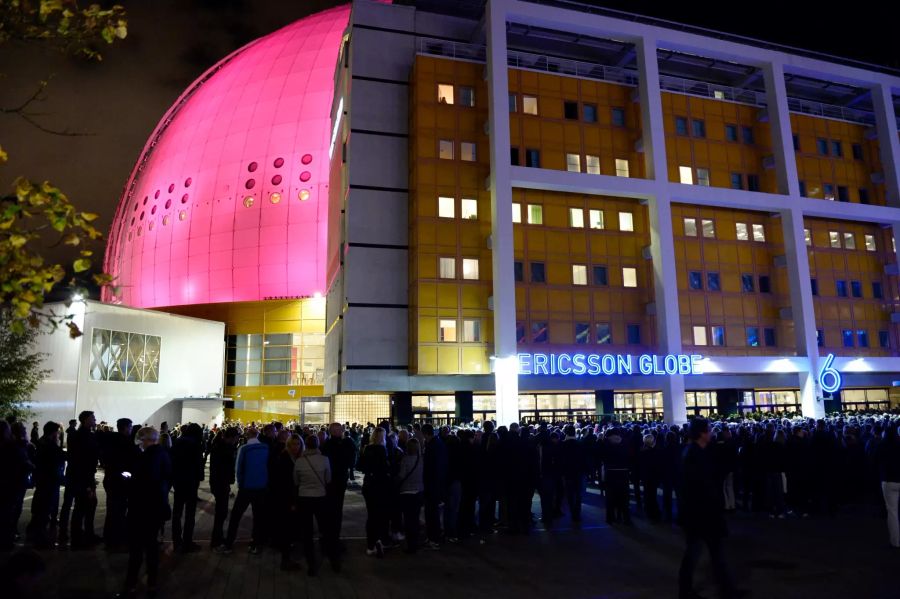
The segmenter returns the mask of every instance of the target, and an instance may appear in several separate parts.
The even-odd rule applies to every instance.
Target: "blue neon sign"
[[[838,391],[842,384],[842,377],[839,371],[832,367],[835,358],[834,354],[829,354],[825,359],[818,376],[818,382],[825,393],[834,393]]]
[[[518,375],[576,376],[587,375],[591,376],[604,375],[690,375],[703,374],[699,362],[704,358],[700,355],[672,354],[662,356],[645,354],[636,357],[629,355],[614,354],[578,353],[571,354],[567,353],[518,353]]]

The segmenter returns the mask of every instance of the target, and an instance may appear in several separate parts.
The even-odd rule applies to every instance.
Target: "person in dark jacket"
[[[190,423],[181,427],[181,435],[173,445],[172,454],[172,480],[174,491],[172,526],[173,543],[176,551],[188,552],[197,551],[201,547],[193,541],[193,535],[200,482],[205,478],[201,427],[195,423]]]
[[[900,439],[897,422],[891,422],[886,425],[883,435],[883,440],[878,446],[875,453],[875,462],[879,473],[887,514],[887,522],[889,533],[889,540],[892,547],[900,549],[900,521],[898,521],[898,503],[900,503]]]
[[[94,520],[97,502],[96,493],[96,471],[100,456],[100,447],[95,433],[96,421],[93,411],[84,411],[79,414],[79,429],[69,437],[68,452],[67,487],[71,484],[74,501],[71,526],[71,547],[77,549],[86,547],[96,543],[99,539],[94,532]]]
[[[209,480],[210,490],[215,502],[214,520],[210,547],[214,549],[220,546],[224,539],[224,524],[228,515],[231,486],[235,481],[235,466],[237,450],[237,442],[240,436],[237,429],[233,427],[227,427],[224,431],[220,430],[212,442],[210,453],[210,475]]]
[[[557,432],[548,433],[546,427],[542,427],[538,442],[539,462],[539,491],[541,503],[541,520],[547,529],[551,527],[556,515],[556,509],[555,494],[558,480],[560,476],[560,467],[559,448],[560,438]]]
[[[130,483],[127,522],[129,545],[129,557],[126,577],[123,591],[118,597],[135,597],[141,563],[146,559],[147,583],[147,595],[156,595],[158,579],[159,547],[157,540],[157,533],[167,514],[168,508],[167,496],[171,474],[171,464],[168,454],[158,444],[159,434],[153,427],[145,427],[139,430],[137,439],[140,443],[140,454],[136,457]]]
[[[294,478],[295,463],[302,453],[303,445],[299,434],[291,434],[285,442],[284,447],[270,464],[269,477],[269,490],[274,519],[279,525],[275,530],[275,542],[281,552],[281,569],[285,571],[293,571],[301,569],[299,563],[291,559],[292,542],[299,532],[297,494]]]
[[[624,523],[631,526],[631,518],[628,501],[629,459],[628,448],[625,443],[622,429],[615,427],[607,432],[604,440],[602,456],[605,474],[606,494],[606,524]]]
[[[694,590],[693,577],[703,546],[708,548],[715,577],[723,597],[741,597],[745,594],[736,590],[724,556],[724,538],[727,534],[727,527],[724,515],[722,489],[716,475],[714,462],[709,448],[710,433],[708,420],[701,418],[696,418],[690,421],[689,431],[690,441],[683,451],[681,466],[681,482],[679,495],[679,522],[686,534],[686,548],[679,571],[679,599],[691,599],[699,596]]]
[[[28,459],[27,453],[12,438],[12,427],[4,419],[0,424],[0,470],[3,474],[3,481],[0,485],[0,551],[9,551],[13,549],[16,532],[19,498],[24,495],[27,485],[27,479],[32,466]]]
[[[107,548],[116,549],[125,544],[126,521],[129,479],[123,474],[132,470],[137,451],[132,439],[132,421],[127,418],[122,418],[117,421],[117,432],[97,433],[101,451],[101,458],[104,468],[103,486],[106,493],[106,515],[104,520],[103,537]]]
[[[350,474],[356,463],[356,446],[350,437],[346,434],[343,426],[336,422],[329,426],[329,437],[321,446],[321,453],[330,460],[332,475],[331,481],[328,486],[328,499],[326,503],[332,510],[328,520],[331,530],[329,534],[333,543],[339,543],[342,526],[344,500],[350,478]]]
[[[385,439],[386,435],[385,429],[377,426],[371,434],[369,443],[362,452],[358,466],[364,477],[362,492],[365,500],[367,512],[366,526],[367,544],[367,555],[382,558],[384,554],[384,542],[387,538],[390,513],[390,499],[392,490],[391,479],[391,468]]]
[[[446,447],[441,439],[435,435],[433,425],[429,423],[422,426],[423,447],[424,505],[427,541],[426,546],[433,548],[438,548],[443,536],[441,525],[439,506],[444,500],[446,489],[446,475],[448,459]]]
[[[31,506],[31,518],[27,531],[34,545],[39,548],[48,548],[51,539],[49,528],[59,508],[60,491],[65,463],[65,453],[60,445],[59,436],[61,432],[60,424],[53,422],[46,422],[43,428],[44,435],[37,441],[35,460],[35,468],[33,477],[35,490]]]
[[[41,433],[39,423],[35,421],[31,430],[30,435],[30,442],[36,446],[38,442],[41,437]]]
[[[498,494],[497,479],[500,475],[500,462],[499,437],[494,431],[493,421],[486,421],[483,426],[483,432],[477,456],[479,498],[478,499],[479,507],[478,524],[482,544],[486,543],[488,535],[496,533],[494,527]]]
[[[560,445],[560,454],[561,472],[563,477],[570,516],[573,523],[581,522],[581,516],[587,460],[582,446],[575,436],[576,430],[574,425],[570,424],[564,428],[565,438]]]
[[[643,486],[644,510],[647,517],[651,522],[659,522],[661,515],[658,499],[658,491],[662,474],[662,454],[656,444],[656,437],[650,433],[646,433],[643,438],[643,446],[639,452],[637,461],[640,479]]]

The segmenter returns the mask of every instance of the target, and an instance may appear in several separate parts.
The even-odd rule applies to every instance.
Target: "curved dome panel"
[[[219,62],[190,86],[161,120],[137,162],[115,216],[106,252],[105,271],[116,277],[117,296],[107,290],[103,299],[142,308],[304,296],[324,291],[325,279],[330,123],[334,70],[350,10],[348,5],[313,14],[246,46]]]

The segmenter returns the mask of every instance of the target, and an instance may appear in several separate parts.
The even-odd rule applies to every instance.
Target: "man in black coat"
[[[446,447],[441,439],[434,434],[434,427],[430,424],[426,424],[421,427],[424,440],[424,471],[423,469],[426,531],[429,546],[436,549],[442,536],[439,507],[444,497],[446,486],[445,479],[448,459]]]
[[[695,599],[700,596],[693,589],[693,577],[704,543],[708,548],[715,577],[723,597],[735,598],[746,596],[743,592],[736,590],[724,557],[724,537],[728,534],[724,513],[722,488],[718,481],[713,458],[709,448],[710,433],[708,420],[696,417],[690,423],[689,433],[690,441],[683,451],[681,465],[681,483],[679,495],[679,522],[685,532],[687,545],[679,571],[679,599]]]
[[[43,435],[36,444],[35,467],[33,476],[35,490],[31,507],[31,519],[27,531],[35,546],[39,548],[49,547],[50,538],[48,528],[52,523],[59,508],[60,486],[62,482],[65,463],[65,454],[58,439],[61,432],[60,424],[53,422],[46,422],[43,428]]]
[[[158,445],[159,433],[151,427],[144,427],[137,433],[141,451],[135,460],[129,487],[129,507],[127,517],[127,529],[129,545],[129,557],[124,589],[117,597],[135,597],[138,575],[142,562],[146,557],[147,583],[148,596],[154,595],[157,590],[157,582],[159,558],[158,532],[167,515],[168,507],[168,492],[172,469],[168,453]]]
[[[117,432],[98,433],[104,470],[103,486],[106,493],[106,515],[104,523],[103,536],[107,548],[118,548],[126,543],[125,531],[129,480],[137,450],[132,440],[132,421],[127,418],[122,418],[117,421]]]
[[[344,499],[350,477],[350,473],[356,462],[356,447],[353,441],[345,434],[344,427],[339,423],[335,422],[330,425],[328,438],[322,445],[320,451],[329,459],[331,468],[331,480],[326,489],[328,499],[325,504],[333,510],[328,519],[332,528],[330,532],[332,542],[336,543],[340,537],[342,522]]]
[[[231,486],[235,481],[235,472],[237,449],[239,434],[236,428],[230,427],[219,431],[211,443],[210,456],[210,489],[215,501],[214,521],[211,539],[211,547],[216,548],[224,542],[224,524],[228,515]]]
[[[66,474],[67,493],[71,485],[74,504],[71,526],[71,546],[76,549],[83,548],[96,543],[99,539],[94,532],[94,519],[97,505],[96,490],[96,471],[100,456],[100,447],[95,433],[96,421],[93,411],[84,411],[79,414],[79,429],[69,436],[68,447],[68,466]]]
[[[561,473],[563,477],[570,516],[573,523],[581,522],[581,514],[586,472],[586,457],[582,446],[575,436],[576,430],[574,425],[570,424],[564,428],[565,438],[561,444],[559,453]]]
[[[173,506],[172,527],[173,542],[176,550],[191,552],[200,548],[193,540],[193,535],[200,480],[204,480],[204,470],[205,464],[202,445],[202,429],[197,423],[190,423],[181,427],[182,434],[173,446],[172,455],[172,480],[175,493]],[[185,518],[182,524],[182,512]]]

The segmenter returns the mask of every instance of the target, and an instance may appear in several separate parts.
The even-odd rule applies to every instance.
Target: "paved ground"
[[[475,596],[489,593],[492,597],[641,598],[676,598],[675,583],[683,541],[678,529],[668,525],[652,525],[638,515],[633,528],[605,526],[602,498],[595,489],[588,490],[583,525],[573,528],[565,517],[550,531],[540,528],[528,537],[495,534],[484,546],[473,540],[410,556],[394,549],[381,561],[364,554],[364,504],[357,488],[348,494],[344,532],[349,551],[341,574],[333,574],[326,562],[317,578],[279,571],[279,555],[272,549],[254,557],[246,552],[249,535],[249,510],[233,554],[225,557],[207,550],[186,556],[173,555],[171,544],[165,544],[162,560],[160,597],[193,599],[298,597],[305,598],[404,598],[427,594],[430,598]],[[900,550],[889,548],[885,526],[874,506],[846,509],[833,518],[772,520],[763,515],[735,514],[730,520],[729,558],[740,585],[752,591],[753,598],[802,597],[875,599],[900,597]],[[110,596],[121,588],[127,556],[98,549],[86,551],[55,550],[44,552],[49,567],[36,597],[67,599],[92,599]],[[206,546],[212,521],[212,501],[204,484],[201,488],[201,511],[198,515],[197,540]],[[706,561],[698,573],[698,587],[711,598],[715,595]],[[101,494],[96,523],[98,532],[102,530],[104,500]],[[24,528],[30,504],[29,496],[20,529]]]

